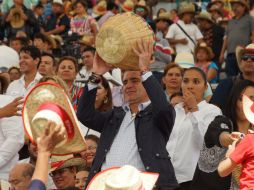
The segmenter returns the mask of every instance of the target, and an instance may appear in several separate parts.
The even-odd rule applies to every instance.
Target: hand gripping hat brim
[[[37,138],[42,135],[48,120],[53,121],[58,124],[63,124],[60,126],[64,127],[65,133],[65,138],[62,142],[58,143],[52,152],[53,155],[64,155],[83,151],[86,147],[85,141],[81,134],[81,132],[78,125],[78,121],[74,110],[68,97],[65,93],[64,89],[57,85],[57,84],[46,82],[45,83],[41,83],[35,86],[26,97],[24,104],[22,115],[25,130],[31,141],[35,143]]]

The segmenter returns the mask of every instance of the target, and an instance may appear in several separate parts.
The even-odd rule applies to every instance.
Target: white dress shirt
[[[10,83],[10,85],[8,86],[6,94],[15,97],[20,97],[18,96],[26,97],[26,96],[31,90],[38,82],[42,77],[39,73],[40,72],[37,72],[35,77],[33,81],[25,88],[25,85],[24,74],[21,78]]]
[[[187,182],[192,180],[202,147],[204,139],[204,136],[209,125],[213,120],[216,116],[221,114],[221,110],[217,107],[211,104],[209,104],[204,100],[198,104],[198,111],[185,113],[185,111],[183,107],[183,103],[178,103],[175,107],[176,114],[175,123],[167,145],[167,149],[171,158],[172,163],[175,171],[176,177],[179,183]]]
[[[193,43],[176,24],[172,24],[169,28],[169,30],[165,37],[168,39],[170,38],[175,39],[181,39],[185,38],[188,42],[185,46],[185,44],[178,43],[175,45],[176,51],[177,53],[186,52],[194,52],[194,49],[195,47]],[[194,23],[186,24],[181,20],[179,20],[178,23],[195,42],[197,43],[197,39],[198,40],[204,37],[198,28]]]
[[[22,118],[19,116],[12,116],[14,117],[4,118],[0,119],[0,179],[7,180],[8,180],[8,176],[11,169],[18,161],[19,156],[18,152],[22,147],[24,143],[24,132],[22,124]],[[10,96],[2,95],[0,97],[0,107],[2,107],[11,102],[14,98]]]

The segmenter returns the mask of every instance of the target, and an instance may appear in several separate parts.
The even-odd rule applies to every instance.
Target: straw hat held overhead
[[[58,143],[52,152],[53,155],[64,155],[79,152],[85,150],[86,146],[85,142],[81,134],[80,129],[78,125],[78,121],[72,105],[70,101],[63,88],[54,83],[45,82],[37,85],[32,89],[26,98],[24,104],[22,116],[25,130],[31,141],[35,143],[37,138],[41,136],[44,131],[48,121],[53,121],[53,126],[51,127],[56,127],[56,125],[60,125],[65,132],[65,139]]]
[[[128,13],[118,14],[109,18],[102,26],[98,34],[97,35],[95,45],[96,45],[96,49],[99,55],[105,62],[122,69],[133,70],[138,70],[138,60],[139,60],[138,56],[134,53],[133,48],[137,46],[137,41],[142,39],[149,41],[154,42],[154,34],[152,30],[145,20],[139,16],[133,13],[127,12]]]
[[[120,167],[110,168],[100,172],[92,179],[87,188],[87,190],[152,190],[158,178],[159,174],[155,173],[145,172],[141,172],[132,166],[128,165],[124,165],[126,166]]]

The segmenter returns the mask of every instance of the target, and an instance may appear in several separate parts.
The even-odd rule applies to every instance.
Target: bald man
[[[22,163],[14,166],[11,170],[9,176],[9,182],[11,186],[11,190],[27,190],[29,185],[34,171],[34,167],[32,164],[26,163]]]

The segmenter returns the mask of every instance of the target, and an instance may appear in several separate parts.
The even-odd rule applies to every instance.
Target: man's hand
[[[139,58],[139,67],[140,71],[145,71],[149,70],[149,66],[151,62],[153,51],[153,41],[151,40],[148,41],[143,39],[137,42],[137,48],[134,48],[133,46],[133,50],[135,53]]]
[[[46,127],[43,135],[37,139],[37,142],[38,152],[43,153],[49,154],[50,155],[53,150],[58,143],[62,141],[65,137],[64,136],[65,132],[63,127],[59,126],[59,125],[54,128],[53,127],[54,123],[49,121]]]
[[[19,111],[23,108],[19,107],[24,102],[23,99],[22,101],[23,97],[17,97],[17,98],[13,100],[13,101],[2,108],[0,110],[0,118],[7,117],[18,116],[22,115],[21,114],[17,112]]]
[[[99,56],[97,52],[96,51],[93,63],[92,73],[93,72],[97,74],[102,75],[111,70],[114,68],[113,66],[107,63]]]

